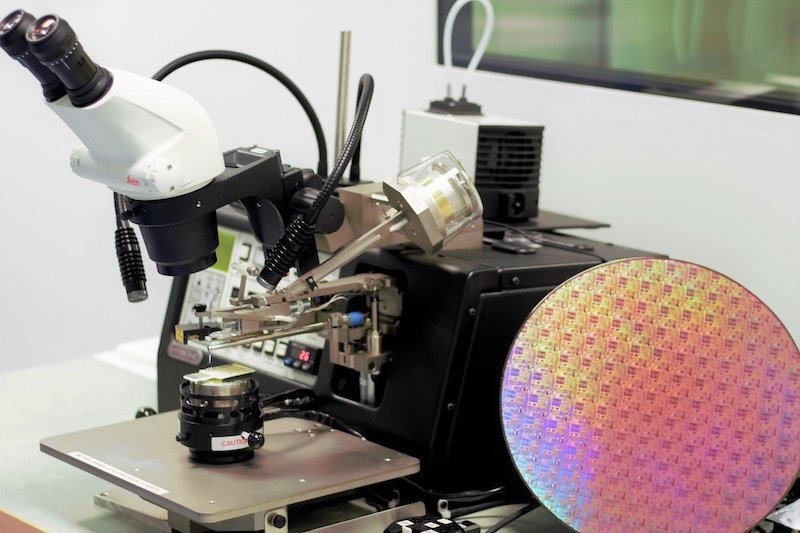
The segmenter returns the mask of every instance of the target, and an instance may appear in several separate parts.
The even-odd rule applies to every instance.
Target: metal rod
[[[372,296],[370,304],[371,317],[371,329],[376,330],[378,329],[378,299],[376,296]]]
[[[304,274],[285,288],[281,294],[287,297],[296,296],[304,293],[320,282],[324,277],[348,263],[378,243],[399,227],[402,227],[402,222],[407,220],[405,214],[392,208],[388,211],[384,221],[343,248],[319,265]]]
[[[237,346],[251,344],[298,334],[316,332],[325,329],[326,323],[322,322],[318,322],[295,328],[286,328],[270,333],[260,335],[250,336],[232,341],[226,341],[214,344],[209,344],[207,348],[209,353],[220,349]]]
[[[240,305],[244,303],[245,295],[247,280],[247,276],[243,274],[240,278],[239,290],[237,299],[236,303]]]
[[[351,30],[342,30],[340,38],[340,50],[337,105],[336,129],[335,144],[334,161],[338,158],[342,151],[346,133],[346,124],[349,77],[350,56]]]

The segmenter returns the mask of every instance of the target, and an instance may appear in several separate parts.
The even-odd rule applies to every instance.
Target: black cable
[[[455,502],[467,502],[476,501],[489,496],[495,496],[502,493],[506,490],[506,486],[500,486],[485,490],[470,490],[453,493],[443,493],[426,488],[407,477],[402,477],[401,479],[412,486],[416,489],[430,496]]]
[[[265,265],[257,279],[260,284],[269,289],[276,287],[312,239],[316,221],[323,207],[337,186],[360,141],[374,90],[374,82],[370,74],[363,74],[359,82],[358,99],[355,116],[350,132],[334,168],[312,204],[303,215],[294,218],[276,244],[266,255]]]
[[[359,432],[332,415],[317,410],[294,408],[275,408],[275,410],[262,413],[262,420],[266,421],[279,418],[294,417],[300,417],[320,423],[339,430],[344,431],[359,438],[364,439],[365,437]]]
[[[276,68],[262,60],[243,53],[225,50],[207,50],[187,54],[169,63],[153,75],[153,79],[161,81],[169,74],[186,65],[203,60],[218,59],[223,59],[241,62],[257,68],[270,75],[288,89],[301,105],[311,123],[316,138],[319,155],[317,173],[323,177],[327,175],[327,147],[321,124],[311,104],[299,88],[284,74]]]
[[[348,182],[349,185],[360,183],[360,166],[361,148],[362,144],[359,142],[354,152],[352,157],[352,161],[350,167],[350,172]]]
[[[297,407],[310,404],[316,400],[316,396],[312,389],[301,388],[290,390],[286,392],[260,398],[258,407],[263,408],[280,403],[287,407]]]
[[[348,185],[360,183],[360,166],[361,150],[362,144],[359,140],[353,153],[350,168],[350,172],[348,180]],[[361,98],[362,92],[362,86],[360,83],[358,90],[356,101],[358,102]]]
[[[539,506],[539,502],[534,501],[502,519],[485,531],[485,533],[495,533],[505,526],[536,508]]]
[[[374,90],[374,81],[371,75],[365,74],[359,79],[358,93],[355,117],[348,136],[341,153],[332,171],[312,205],[303,216],[304,221],[310,225],[315,224],[321,210],[335,189],[360,142]]]
[[[524,238],[537,245],[541,245],[541,241],[536,239],[535,237],[520,229],[510,224],[489,220],[484,219],[484,224],[491,225],[496,227],[503,228],[518,234]]]
[[[484,224],[490,225],[506,229],[515,233],[535,244],[543,246],[553,247],[589,256],[597,259],[604,263],[608,261],[607,259],[599,255],[583,250],[567,246],[560,246],[552,242],[548,242],[529,233],[513,225],[491,220],[484,220]]]
[[[450,509],[451,518],[459,518],[491,508],[507,505],[512,505],[521,503],[518,498],[511,500],[490,500],[473,505],[454,508]]]

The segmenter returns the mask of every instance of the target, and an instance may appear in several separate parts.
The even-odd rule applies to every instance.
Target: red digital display
[[[301,371],[316,374],[316,364],[320,350],[316,348],[307,346],[297,342],[293,341],[288,344],[288,350],[284,362],[285,364]]]

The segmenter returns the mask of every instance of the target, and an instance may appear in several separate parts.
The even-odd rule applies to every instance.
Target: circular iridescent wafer
[[[744,532],[764,518],[786,493],[800,471],[800,352],[783,325],[762,302],[740,285],[721,274],[690,263],[666,259],[647,258],[617,261],[594,267],[565,282],[539,303],[520,329],[506,361],[501,394],[503,430],[516,467],[533,494],[560,519],[581,533],[608,533],[618,531],[695,531]]]

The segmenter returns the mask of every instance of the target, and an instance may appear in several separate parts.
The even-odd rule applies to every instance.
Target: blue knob
[[[365,314],[361,312],[349,312],[347,314],[350,320],[350,327],[353,328],[363,326],[365,322]]]

